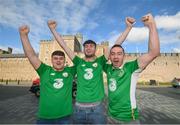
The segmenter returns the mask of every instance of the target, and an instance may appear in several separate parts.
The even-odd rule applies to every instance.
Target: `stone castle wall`
[[[148,81],[152,79],[161,82],[169,82],[173,80],[174,78],[175,77],[180,78],[180,53],[163,53],[158,57],[146,67],[146,68],[140,75],[140,77],[138,81],[142,82],[144,81]],[[132,60],[137,58],[138,56],[139,55],[133,54],[129,55],[127,54],[126,60]]]
[[[25,57],[17,58],[11,57],[13,58],[1,58],[0,61],[0,80],[29,80],[29,81],[36,77],[37,77],[37,75],[34,69],[29,62],[30,61],[26,58]]]
[[[140,75],[139,81],[141,82],[148,81],[152,79],[153,79],[160,82],[169,82],[175,77],[180,78],[180,53],[162,53],[161,56],[157,57],[154,61],[149,64],[146,68]],[[15,55],[11,54],[7,55],[2,55],[1,53],[0,58],[0,80],[31,80],[37,77],[39,77],[38,76],[34,69],[29,62],[27,58],[23,54]],[[52,40],[41,40],[40,45],[39,59],[43,62],[47,64],[51,65],[51,53],[55,50],[62,50],[62,49],[54,39]],[[84,56],[81,49],[81,45],[82,43],[78,41],[82,41],[82,36],[79,35],[78,37],[69,35],[70,36],[63,36],[63,38],[66,43],[70,49],[74,51],[78,56],[82,57]],[[99,45],[97,45],[97,49],[96,54],[98,56],[104,55],[108,55],[108,46],[107,42],[106,42]],[[141,54],[133,53],[127,53],[126,56],[125,61],[133,60],[137,58]],[[72,65],[72,63],[66,54],[66,65]]]

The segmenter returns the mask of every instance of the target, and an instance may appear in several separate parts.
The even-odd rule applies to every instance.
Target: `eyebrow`
[[[54,56],[53,58],[65,58],[62,56],[58,57]]]
[[[120,54],[124,53],[122,52],[109,52],[113,54],[115,53]]]

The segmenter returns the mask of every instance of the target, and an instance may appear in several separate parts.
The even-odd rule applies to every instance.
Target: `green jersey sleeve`
[[[98,58],[98,59],[101,64],[104,71],[105,71],[105,70],[107,66],[107,60],[104,55],[103,55]]]
[[[40,66],[36,71],[40,77],[46,70],[47,70],[49,66],[41,62],[41,65]]]
[[[131,68],[131,72],[133,72],[138,69],[139,69],[137,58],[136,60],[128,62],[127,64],[127,68],[128,66],[130,70]]]
[[[77,67],[73,66],[68,68],[70,68],[70,71],[73,76],[73,78],[76,74],[76,68]]]
[[[73,63],[76,67],[80,62],[81,58],[77,56],[75,56],[73,60]]]
[[[111,65],[112,64],[107,64],[107,63],[103,66],[103,70],[106,74],[107,73],[109,68]]]

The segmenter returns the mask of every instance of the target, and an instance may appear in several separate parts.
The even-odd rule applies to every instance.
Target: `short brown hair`
[[[84,47],[86,44],[94,44],[96,49],[96,42],[92,40],[86,40],[83,44]]]
[[[120,45],[116,44],[112,46],[110,50],[110,53],[113,48],[118,47],[122,49],[124,54],[124,48]]]
[[[57,50],[55,51],[51,54],[51,58],[52,57],[55,55],[61,56],[65,57],[65,55],[63,51]]]

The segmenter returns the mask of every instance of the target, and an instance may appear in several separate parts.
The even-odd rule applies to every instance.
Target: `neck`
[[[85,56],[84,59],[86,61],[91,62],[89,61],[94,61],[96,58],[96,56],[89,57]]]
[[[65,68],[58,69],[56,68],[52,68],[56,71],[61,71]]]
[[[113,65],[114,68],[122,68],[123,66],[123,64],[119,65],[116,65],[118,66]]]

